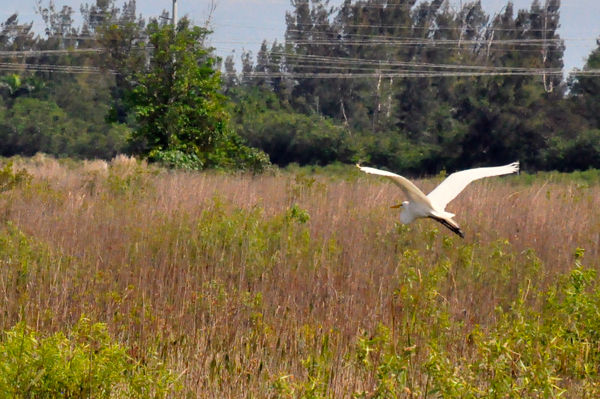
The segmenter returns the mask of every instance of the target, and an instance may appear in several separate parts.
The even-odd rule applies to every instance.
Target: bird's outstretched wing
[[[393,181],[404,193],[409,201],[411,201],[428,204],[430,202],[426,195],[417,187],[411,182],[407,179],[399,175],[389,172],[368,167],[362,167],[359,165],[356,166],[365,173],[377,175],[386,177]]]
[[[519,161],[508,165],[496,167],[490,167],[471,169],[458,172],[452,174],[430,193],[426,196],[435,204],[443,208],[451,201],[471,182],[482,178],[510,174],[515,173],[519,171]]]

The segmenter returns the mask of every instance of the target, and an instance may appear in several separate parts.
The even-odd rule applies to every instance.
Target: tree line
[[[248,54],[242,57],[242,75],[238,79],[229,56],[225,61],[224,83],[237,108],[234,114],[241,133],[252,144],[265,149],[276,164],[284,165],[288,162],[309,163],[349,162],[361,160],[396,170],[411,170],[416,173],[435,173],[444,168],[457,169],[480,165],[500,164],[520,159],[529,170],[547,169],[570,170],[600,167],[600,136],[598,120],[598,76],[576,75],[565,78],[562,73],[565,46],[557,32],[560,21],[560,0],[534,1],[529,9],[515,10],[511,1],[496,15],[487,15],[479,1],[465,3],[461,9],[455,9],[446,1],[417,2],[410,0],[344,2],[339,8],[330,8],[325,0],[293,1],[294,10],[287,15],[287,29],[284,43],[270,46],[265,42],[253,63]],[[589,57],[583,71],[597,69],[600,55],[598,48]],[[492,71],[488,74],[460,76],[463,71]],[[393,76],[389,71],[413,72],[413,76]],[[520,69],[533,74],[499,74]],[[449,66],[472,66],[480,69],[453,68]],[[330,78],[319,78],[319,73],[330,73]],[[298,76],[286,80],[286,74]]]
[[[84,24],[76,27],[73,20],[74,9],[38,3],[38,10],[46,25],[45,35],[37,35],[14,14],[1,26],[0,50],[3,60],[0,100],[0,156],[44,152],[59,156],[109,158],[120,152],[139,154],[164,163],[196,169],[211,167],[261,169],[270,161],[278,166],[362,162],[399,171],[421,174],[521,160],[527,170],[574,170],[600,167],[600,77],[593,73],[600,68],[600,45],[590,54],[582,71],[565,77],[562,72],[565,44],[557,32],[560,22],[560,0],[533,1],[529,9],[516,10],[509,1],[498,14],[488,15],[478,1],[466,3],[458,10],[447,1],[388,0],[345,1],[337,8],[322,0],[292,0],[292,10],[286,16],[287,27],[283,43],[264,43],[257,54],[243,53],[238,67],[232,55],[220,61],[205,43],[210,32],[183,19],[173,31],[167,14],[146,20],[137,15],[134,0],[119,7],[112,0],[97,0],[95,5],[81,5]]]
[[[52,1],[45,7],[38,1],[38,11],[46,25],[45,36],[35,35],[31,24],[20,24],[16,13],[5,22],[0,33],[0,54],[8,61],[0,65],[11,71],[2,77],[4,91],[0,105],[4,117],[0,127],[0,156],[31,155],[41,151],[59,157],[110,158],[121,152],[139,155],[168,166],[190,169],[214,168],[261,171],[270,165],[267,154],[249,146],[229,125],[230,116],[226,109],[227,99],[221,92],[221,81],[211,49],[204,45],[209,30],[192,25],[186,17],[175,26],[167,24],[168,18],[151,18],[147,21],[136,15],[136,2],[131,0],[119,9],[112,0],[97,0],[95,5],[80,6],[84,22],[79,28],[74,25],[72,8],[66,6],[58,10]]]

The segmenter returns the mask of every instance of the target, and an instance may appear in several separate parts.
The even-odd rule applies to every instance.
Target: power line
[[[81,49],[59,50],[28,50],[6,51],[0,51],[0,56],[8,56],[31,57],[41,55],[47,55],[49,54],[54,55],[75,54],[79,54],[98,53],[106,51],[105,49],[101,48],[91,48],[89,49]]]
[[[403,39],[390,38],[386,40],[342,40],[338,39],[324,40],[300,40],[292,41],[293,45],[304,46],[395,46],[412,47],[416,46],[430,48],[438,48],[463,50],[463,47],[451,46],[458,44],[465,45],[465,47],[473,45],[487,45],[492,46],[496,49],[500,46],[536,47],[530,50],[513,48],[501,50],[510,51],[537,51],[540,45],[561,45],[564,39],[545,39],[489,40],[484,39],[478,40],[422,39],[403,38]],[[91,48],[89,49],[53,50],[34,50],[0,51],[0,56],[31,56],[43,54],[67,54],[100,52],[105,51],[101,48]],[[237,41],[216,41],[210,43],[217,44],[260,44],[263,42]],[[68,39],[81,39],[96,40],[95,38],[85,37],[64,37],[60,36],[59,38]],[[153,49],[147,45],[146,47],[136,47],[137,50]],[[552,52],[562,52],[562,49],[551,49],[546,50]],[[580,42],[586,38],[571,39]],[[588,47],[592,48],[596,46],[584,45],[582,47]]]
[[[286,61],[287,63],[287,58],[296,59],[321,62],[325,64],[340,63],[346,63],[359,65],[363,65],[367,64],[375,66],[392,66],[413,67],[428,68],[451,69],[475,69],[484,70],[507,71],[519,71],[542,70],[546,71],[550,69],[536,68],[512,67],[505,67],[474,65],[450,64],[441,64],[417,62],[385,61],[369,59],[351,58],[334,57],[310,55],[284,55],[284,53],[279,53],[286,57]],[[557,71],[562,69],[556,68]]]
[[[341,36],[338,38],[318,38],[299,40],[292,40],[292,44],[311,44],[320,45],[324,44],[339,45],[370,45],[393,44],[455,44],[459,43],[466,44],[478,44],[491,42],[493,44],[522,45],[553,44],[560,44],[565,41],[576,41],[581,42],[596,39],[596,37],[590,38],[569,38],[565,39],[561,38],[549,39],[506,39],[490,40],[486,38],[476,39],[450,39],[428,38],[418,38],[403,36],[365,35],[347,35],[350,36],[359,36],[367,38],[374,38],[369,40],[362,40],[354,39],[350,40],[344,39],[347,34],[318,32],[323,35]],[[80,40],[89,40],[98,41],[99,39],[95,37],[85,36],[67,36],[56,35],[52,36],[47,36],[47,39]],[[218,42],[221,43],[243,43],[262,44],[262,41],[258,42],[237,41]],[[15,35],[12,37],[32,37],[28,35]],[[307,32],[295,31],[305,33]]]
[[[413,36],[403,36],[392,34],[377,34],[355,33],[347,33],[343,30],[337,31],[311,31],[295,29],[287,29],[285,33],[296,33],[313,36],[317,35],[321,35],[325,36],[330,35],[334,35],[342,37],[373,38],[400,39],[420,39],[424,40],[433,38],[432,36],[420,38]],[[554,39],[547,39],[550,40],[575,41],[595,39],[598,37],[573,38],[566,38],[558,37]],[[518,41],[539,40],[543,39],[497,39],[501,42],[506,41]],[[481,34],[494,31],[496,29],[485,29],[480,32],[475,32],[476,36]],[[436,33],[436,29],[431,29],[429,33],[432,34]],[[445,39],[442,38],[434,40],[459,40],[457,39]],[[377,30],[377,27],[372,28]]]
[[[74,66],[55,65],[41,64],[28,64],[6,63],[0,63],[0,69],[5,70],[18,70],[16,71],[26,70],[46,72],[78,73],[86,73],[99,74],[104,72],[98,67]],[[106,71],[106,73],[115,74],[115,71]]]
[[[322,46],[335,46],[344,47],[345,45],[352,46],[382,46],[386,45],[398,47],[417,47],[448,50],[467,50],[468,47],[451,46],[450,44],[457,44],[459,43],[447,43],[442,46],[437,44],[435,41],[424,41],[419,43],[389,42],[376,42],[366,43],[335,41],[324,41],[320,42],[312,41],[307,41],[299,42],[297,41],[292,44],[305,46],[309,45]],[[523,44],[531,49],[508,48],[496,46],[495,49],[502,51],[511,51],[526,52],[539,51],[541,46],[535,46],[532,44]],[[211,44],[240,44],[244,45],[258,44],[262,44],[262,42],[247,41],[235,41],[228,40],[224,41],[211,41]],[[548,52],[564,52],[560,49],[548,49]],[[596,46],[588,45],[581,45],[577,47],[596,48]],[[486,45],[486,41],[482,40],[481,42],[477,42],[477,44]],[[494,46],[493,41],[491,46]]]
[[[534,70],[545,71],[549,71],[553,69],[534,68],[506,67],[475,65],[451,64],[441,64],[418,62],[410,62],[370,59],[358,58],[338,57],[298,54],[290,54],[283,52],[269,53],[280,56],[284,60],[286,65],[291,67],[298,66],[305,67],[309,65],[301,65],[299,62],[317,64],[310,66],[327,68],[334,64],[338,66],[345,63],[347,66],[357,65],[362,66],[369,65],[373,67],[393,67],[395,66],[417,68],[460,69],[473,69],[493,71],[530,71]],[[30,56],[45,54],[67,54],[71,53],[84,54],[91,52],[102,52],[106,50],[99,48],[94,48],[92,49],[82,49],[81,51],[69,50],[51,50],[29,51],[0,51],[0,56],[13,56],[17,55]],[[20,65],[37,65],[35,64],[17,64]],[[296,60],[295,64],[291,63],[292,60]]]
[[[461,31],[463,27],[440,27],[424,26],[404,25],[372,24],[359,24],[345,23],[337,25],[334,23],[296,23],[295,26],[321,26],[332,27],[355,28],[370,28],[374,29],[389,28],[395,28],[429,30],[438,30]],[[214,25],[221,27],[228,27],[245,28],[267,30],[281,30],[278,28],[267,28],[263,26],[249,25],[241,25],[237,22],[244,22],[237,20],[229,20],[223,20],[229,22],[233,22],[236,24],[223,24],[219,23]],[[598,29],[566,29],[561,27],[555,30],[564,33],[565,32],[598,32]],[[499,31],[516,31],[516,28],[502,28],[490,26],[489,25],[488,30]],[[287,26],[287,22],[274,22],[268,21],[264,23],[271,24],[283,25]],[[525,32],[543,32],[545,29],[526,29]]]
[[[325,69],[326,71],[335,70],[341,70],[350,72],[355,71],[370,71],[377,74],[394,73],[415,73],[419,74],[424,73],[457,74],[454,76],[471,76],[471,74],[487,74],[495,76],[500,76],[504,73],[512,74],[533,75],[546,75],[551,74],[562,75],[563,73],[562,69],[552,69],[532,68],[529,70],[518,70],[501,72],[490,72],[480,71],[460,72],[456,71],[448,72],[424,70],[404,69],[397,69],[386,67],[379,68],[363,66],[326,66],[304,65],[296,64],[298,65],[289,65],[287,66],[294,70],[301,69]],[[312,72],[315,73],[325,73],[323,72]]]
[[[259,72],[252,72],[248,77],[255,78],[286,78],[290,79],[311,78],[325,79],[334,78],[351,79],[380,78],[419,78],[452,77],[515,76],[562,76],[564,72],[560,69],[521,68],[517,70],[495,71],[468,71],[464,72],[454,71],[445,72],[441,71],[404,70],[361,68],[372,72],[346,72],[342,73],[336,72],[271,72],[267,73]],[[0,63],[0,70],[27,70],[43,72],[77,73],[100,74],[104,73],[116,75],[116,71],[104,71],[99,67],[76,66],[67,66],[43,64]],[[576,76],[600,76],[600,69],[591,69],[580,71],[573,71],[569,74]],[[330,69],[349,69],[338,67],[330,67]],[[477,68],[477,66],[461,66],[467,68]]]
[[[508,45],[531,46],[538,46],[541,44],[561,44],[562,39],[533,39],[511,40],[494,40],[492,41],[484,39],[479,40],[439,39],[401,39],[391,38],[388,40],[384,39],[364,40],[344,40],[343,38],[336,40],[313,39],[311,40],[294,40],[292,44],[301,45],[387,45],[428,45],[433,44],[437,45],[456,44],[463,44],[467,45],[478,44],[486,44],[490,42],[494,45]]]
[[[497,72],[493,73],[477,72],[429,72],[402,71],[398,72],[390,72],[382,73],[378,72],[368,73],[277,73],[254,73],[248,76],[250,78],[278,78],[303,79],[310,78],[325,79],[329,78],[344,79],[367,78],[421,78],[444,77],[456,77],[509,76],[562,76],[563,72],[536,73],[518,72]],[[589,70],[572,73],[576,75],[600,76],[600,70]]]
[[[293,44],[324,44],[322,43],[355,45],[362,44],[381,44],[396,43],[400,44],[409,43],[437,43],[441,44],[452,43],[466,43],[464,44],[488,42],[485,38],[479,40],[423,38],[416,38],[408,36],[365,35],[360,34],[347,34],[335,32],[308,32],[297,30],[291,30],[291,32],[326,35],[340,36],[340,39],[328,39],[317,38],[310,40],[295,40]],[[549,43],[559,43],[563,41],[584,41],[596,39],[597,37],[583,38],[576,38],[534,39],[501,39],[491,41],[496,44],[514,44],[519,45]],[[92,36],[49,35],[43,39],[84,40],[98,41],[99,38]],[[367,38],[380,39],[378,40],[347,40],[343,38],[347,36],[358,36]],[[31,34],[32,33],[11,35],[11,37],[28,37],[32,39],[38,39]],[[261,44],[261,42],[244,42],[246,43]],[[236,44],[239,41],[229,41]],[[239,43],[244,43],[240,40]]]
[[[479,40],[439,39],[427,38],[422,39],[402,38],[380,36],[382,40],[358,40],[330,39],[296,40],[292,41],[292,45],[339,46],[379,46],[383,45],[396,46],[446,46],[454,44],[472,45],[476,45],[480,44],[485,45],[489,43],[493,46],[522,46],[535,47],[541,45],[559,45],[566,41],[581,42],[591,40],[587,38],[559,39],[523,39],[501,40],[491,40],[483,38]],[[214,44],[262,44],[264,41],[231,40],[209,41]],[[68,40],[89,40],[98,41],[96,37],[80,36],[49,36],[49,38]],[[597,46],[586,44],[580,44],[576,47],[594,48]],[[450,49],[465,49],[460,47],[446,47]],[[30,35],[21,35],[25,37]],[[20,50],[23,51],[31,51],[29,50]],[[77,49],[71,52],[76,52]]]

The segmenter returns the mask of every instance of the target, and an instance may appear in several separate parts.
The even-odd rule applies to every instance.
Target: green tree
[[[229,115],[225,108],[226,97],[218,93],[221,87],[220,74],[215,69],[215,60],[203,43],[210,31],[192,25],[185,17],[179,23],[176,29],[153,22],[148,26],[148,45],[152,50],[145,67],[130,74],[128,82],[130,88],[125,90],[123,102],[134,113],[138,126],[132,138],[144,140],[146,144],[143,153],[152,160],[183,168],[198,169],[213,167],[257,170],[265,167],[268,163],[267,156],[262,152],[244,146],[242,140],[228,127]]]
[[[233,55],[229,55],[225,58],[224,67],[224,76],[225,76],[223,84],[224,88],[224,91],[227,95],[232,90],[239,86],[239,78],[236,71],[235,66]]]
[[[600,79],[596,76],[586,76],[585,72],[591,70],[600,69],[600,38],[597,42],[598,47],[590,53],[583,69],[584,73],[575,73],[571,81],[571,98],[576,108],[576,112],[583,115],[589,122],[593,128],[600,129]]]
[[[0,156],[26,155],[33,156],[39,151],[59,157],[111,158],[123,150],[125,138],[129,133],[125,125],[112,125],[88,126],[85,120],[72,117],[54,102],[41,100],[35,98],[19,97],[14,102],[10,108],[0,108]]]

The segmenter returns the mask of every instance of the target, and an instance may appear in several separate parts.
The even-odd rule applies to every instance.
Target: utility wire
[[[88,49],[81,49],[59,50],[28,50],[6,51],[0,51],[0,57],[7,57],[18,56],[31,57],[41,55],[47,55],[49,54],[54,55],[75,54],[79,54],[100,53],[106,51],[105,49],[101,48],[92,48]]]
[[[370,72],[316,72],[305,73],[299,72],[253,72],[246,75],[250,78],[286,78],[290,79],[311,78],[325,79],[334,78],[353,79],[376,78],[424,78],[447,77],[515,76],[563,76],[563,71],[559,69],[553,69],[541,70],[532,68],[531,70],[511,71],[468,71],[464,72],[452,71],[447,72],[439,71],[407,70],[394,70],[388,69],[376,70],[370,69]],[[116,71],[104,71],[100,68],[96,67],[76,66],[67,66],[40,64],[32,64],[0,63],[0,70],[27,70],[45,72],[76,73],[101,74],[116,74]],[[600,69],[591,69],[580,71],[573,71],[570,75],[581,76],[600,76]]]
[[[6,63],[0,63],[0,69],[5,70],[11,70],[15,71],[28,70],[46,72],[78,73],[87,73],[98,74],[103,73],[101,69],[96,67],[74,66],[55,65],[39,64],[28,64]],[[115,72],[111,71],[106,72],[110,74],[115,74]]]
[[[286,54],[284,53],[275,53],[288,58],[295,58],[300,59],[315,60],[330,63],[348,63],[363,64],[367,63],[375,65],[396,66],[429,67],[427,68],[452,68],[471,69],[476,68],[480,69],[503,70],[527,70],[532,68],[508,67],[500,67],[476,65],[452,64],[442,64],[418,62],[386,61],[373,59],[351,58],[326,56],[310,55]]]
[[[294,26],[308,26],[310,27],[317,26],[349,28],[361,28],[382,29],[397,28],[401,29],[422,30],[447,31],[460,31],[465,28],[461,27],[418,26],[410,25],[404,25],[372,24],[360,24],[342,23],[338,24],[334,23],[295,23]],[[214,26],[221,27],[227,27],[244,28],[262,30],[282,30],[279,28],[268,28],[263,26],[249,25],[240,25],[238,20],[223,20],[227,22],[233,22],[236,24],[228,24],[218,23]],[[566,29],[561,27],[555,31],[562,33],[567,32],[598,32],[598,29]],[[486,30],[501,31],[516,31],[516,28],[504,28],[489,26]],[[532,29],[530,28],[522,30],[522,32],[542,32],[546,29]],[[287,27],[287,22],[272,22],[268,21],[264,23],[270,23],[282,26],[285,24]],[[297,30],[295,31],[301,31],[305,32],[308,30]]]
[[[336,36],[337,41],[349,42],[343,38],[349,37],[380,39],[380,41],[392,42],[397,41],[432,41],[454,43],[464,43],[484,41],[489,39],[483,38],[477,40],[459,39],[425,38],[416,38],[413,36],[406,36],[366,34],[361,34],[345,33],[341,31],[310,31],[294,29],[289,29],[285,32],[297,33],[309,36]],[[551,39],[501,39],[493,40],[493,43],[519,44],[524,43],[560,42],[565,41],[569,42],[594,40],[599,37],[596,36],[592,37],[565,38],[559,37]],[[94,36],[66,35],[49,35],[42,37],[41,35],[35,36],[32,32],[27,33],[7,34],[7,36],[14,37],[25,37],[33,39],[31,40],[48,39],[79,40],[90,40],[97,41],[100,39]],[[334,41],[331,39],[313,38],[313,41]],[[496,29],[491,28],[477,33],[495,31]],[[431,33],[437,30],[432,28]],[[261,41],[251,43],[263,43]],[[373,29],[379,28],[374,25]],[[376,39],[372,42],[378,42]]]
[[[484,71],[538,72],[541,73],[562,71],[562,69],[540,68],[506,67],[475,65],[453,64],[443,64],[416,62],[388,61],[372,59],[351,58],[294,54],[288,54],[283,52],[269,54],[279,55],[288,68],[301,67],[326,68],[349,68],[358,67],[376,69],[384,67],[436,68],[439,69],[473,69]],[[0,56],[6,56],[20,55],[31,56],[43,54],[63,54],[71,52],[70,50],[43,50],[45,51],[7,52],[0,52]],[[105,50],[101,49],[87,49],[76,53],[79,54],[85,54],[89,52],[101,52]],[[38,64],[13,64],[16,65],[40,65]],[[280,64],[270,63],[272,67]]]
[[[358,78],[403,78],[418,77],[422,78],[443,77],[470,77],[493,76],[544,76],[540,73],[512,72],[497,72],[493,73],[477,72],[423,72],[402,71],[398,72],[391,72],[382,73],[378,72],[370,73],[281,73],[262,73],[256,72],[248,76],[251,78],[286,78],[295,79],[316,78],[320,79],[333,78],[353,79]],[[578,75],[600,76],[600,70],[590,70],[586,71],[580,71],[573,74]],[[562,76],[563,72],[549,72],[544,75]]]

